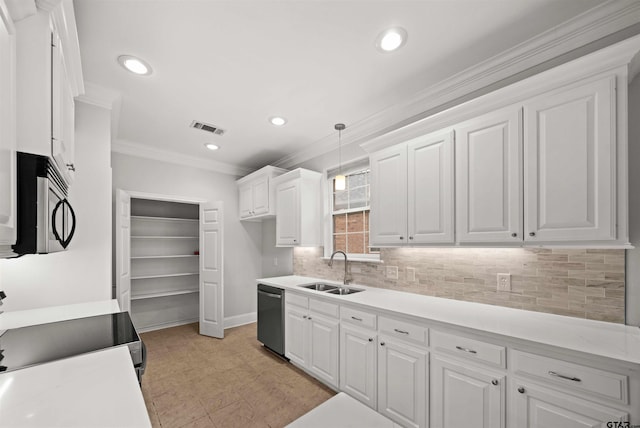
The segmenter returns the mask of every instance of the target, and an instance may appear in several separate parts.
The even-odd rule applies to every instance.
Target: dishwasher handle
[[[282,298],[282,295],[278,294],[270,293],[260,290],[258,290],[258,293],[264,295],[268,297],[280,299]]]

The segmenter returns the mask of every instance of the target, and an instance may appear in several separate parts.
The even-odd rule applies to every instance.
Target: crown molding
[[[36,5],[38,9],[41,9],[46,11],[49,12],[53,11],[61,2],[63,0],[36,0]]]
[[[28,17],[37,13],[36,4],[34,0],[6,0],[4,2],[9,11],[11,17],[14,23]]]
[[[452,106],[450,104],[463,97],[521,73],[611,35],[640,22],[640,1],[632,0],[609,0],[573,18],[522,43],[421,91],[408,99],[357,122],[349,125],[342,135],[342,145],[361,144],[371,139],[395,130]],[[291,168],[304,162],[336,150],[338,146],[332,134],[312,143],[301,150],[280,159],[271,164],[283,168]],[[548,68],[559,64],[549,64]]]
[[[253,171],[252,169],[237,166],[217,161],[203,159],[198,157],[190,156],[171,151],[154,148],[149,146],[120,139],[113,139],[111,147],[111,151],[117,153],[176,164],[197,168],[239,177],[244,176]]]
[[[122,96],[120,92],[89,82],[84,83],[85,92],[76,97],[76,101],[110,110],[114,109],[114,106],[121,100]]]

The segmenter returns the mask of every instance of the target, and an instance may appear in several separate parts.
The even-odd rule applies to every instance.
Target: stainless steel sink
[[[321,283],[316,283],[314,284],[301,286],[301,287],[319,291],[330,291],[338,289],[338,287],[337,286]]]
[[[365,290],[359,289],[343,287],[344,288],[338,288],[328,291],[328,293],[340,295],[347,295],[357,293]]]

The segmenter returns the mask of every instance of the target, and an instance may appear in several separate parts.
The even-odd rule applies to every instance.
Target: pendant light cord
[[[342,175],[341,153],[341,132],[347,127],[342,123],[338,123],[334,125],[334,128],[339,131],[339,175]]]

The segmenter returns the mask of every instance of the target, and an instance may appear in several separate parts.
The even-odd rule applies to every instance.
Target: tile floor
[[[335,392],[309,376],[265,350],[256,339],[256,323],[226,330],[223,340],[198,335],[197,323],[140,334],[148,350],[147,368],[143,377],[142,391],[153,427],[212,427],[216,428],[253,427],[282,427],[333,396]]]

